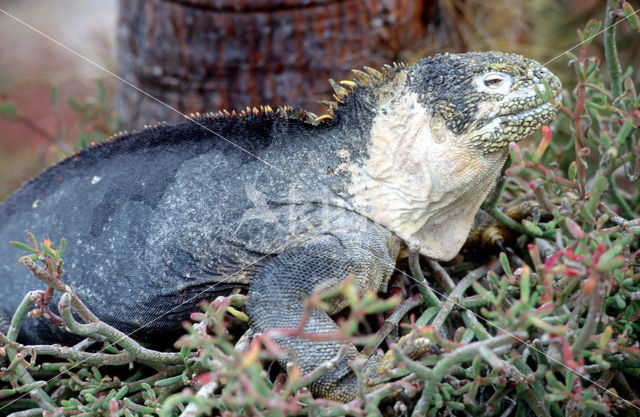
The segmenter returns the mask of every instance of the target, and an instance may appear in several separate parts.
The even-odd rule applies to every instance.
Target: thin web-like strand
[[[128,85],[146,96],[163,105],[206,130],[227,142],[281,173],[285,173],[280,169],[231,141],[185,114],[115,74],[94,61],[65,45],[13,15],[0,8],[1,12],[75,55]],[[576,375],[616,397],[639,411],[639,407],[608,389],[533,346],[526,341],[482,317],[444,294],[432,289],[433,292],[480,319],[504,333],[509,335],[519,342],[523,343],[533,350],[543,355],[552,361],[561,365]],[[258,263],[287,245],[286,242],[283,246],[257,260],[251,264],[244,267],[222,280],[213,284],[191,298],[170,310],[158,316],[139,328],[127,334],[129,336],[183,305],[212,290],[218,285],[224,283],[247,268]],[[545,66],[570,51],[589,41],[609,28],[616,25],[623,20],[619,20],[607,27],[588,39],[568,49],[545,63]],[[414,277],[396,268],[394,263],[393,269],[410,278],[420,285],[426,286],[426,283],[417,281]],[[0,411],[29,394],[32,390],[24,393],[1,408]],[[90,357],[73,365],[70,370],[81,364],[93,356]],[[48,383],[59,377],[61,373],[45,381]],[[97,355],[104,352],[105,348],[95,353]],[[640,11],[634,11],[634,15]]]
[[[121,77],[96,62],[85,56],[68,46],[62,43],[15,16],[0,8],[0,11],[12,19],[22,24],[54,43],[82,59],[129,86],[153,100],[175,112],[191,122],[192,122],[242,151],[262,162],[266,165],[276,170],[284,175],[284,171],[223,136],[204,125],[193,118],[173,107]]]
[[[610,28],[614,27],[626,19],[621,19],[608,26],[605,27],[601,30],[595,34],[581,42],[566,50],[543,64],[545,66],[559,58],[565,54],[582,45],[590,41]],[[632,13],[629,17],[633,16],[640,12],[640,8]]]

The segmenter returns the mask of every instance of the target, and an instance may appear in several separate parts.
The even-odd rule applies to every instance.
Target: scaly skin
[[[56,241],[64,236],[68,241],[65,257],[65,281],[100,319],[138,338],[167,341],[200,300],[240,285],[250,285],[247,312],[256,333],[276,328],[296,328],[303,314],[303,300],[319,287],[330,289],[352,274],[361,290],[379,290],[386,285],[403,245],[417,240],[424,255],[437,259],[452,259],[468,235],[475,212],[494,182],[507,155],[507,142],[520,140],[554,118],[556,109],[536,96],[533,87],[547,80],[556,96],[560,91],[560,81],[537,63],[512,54],[474,53],[429,57],[410,67],[402,65],[356,73],[356,80],[335,84],[336,102],[330,103],[330,114],[320,117],[294,110],[251,110],[240,115],[208,115],[198,120],[206,129],[195,124],[163,125],[120,137],[72,156],[31,181],[0,206],[0,241],[22,240],[27,230]],[[35,286],[27,271],[14,261],[22,254],[4,243],[0,248],[0,295],[4,314],[11,315],[22,295]],[[289,352],[283,362],[296,361],[306,374],[337,355],[342,345],[338,342],[318,342],[281,335],[275,338]],[[347,401],[356,394],[356,380],[347,363],[359,353],[350,345],[345,358],[310,387],[315,395]],[[24,342],[70,341],[68,336],[41,319],[26,321],[20,335]],[[313,310],[303,330],[313,333],[333,332],[337,326],[328,315],[346,306],[340,296],[329,304],[328,311]],[[368,383],[394,366],[392,355],[369,360],[365,368]],[[424,340],[410,336],[401,340],[400,348],[413,358],[429,351]]]

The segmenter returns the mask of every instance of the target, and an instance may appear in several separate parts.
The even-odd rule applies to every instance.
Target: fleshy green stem
[[[43,415],[44,409],[40,408],[35,408],[33,409],[32,409],[16,412],[9,415],[8,417],[39,417]]]
[[[72,333],[84,336],[100,335],[117,344],[140,360],[165,364],[166,365],[183,364],[184,360],[179,354],[175,353],[158,352],[143,347],[128,336],[122,332],[100,321],[83,324],[76,321],[71,312],[72,294],[67,292],[62,295],[58,305],[61,315],[65,322],[65,324]]]
[[[578,358],[581,353],[583,348],[585,347],[597,330],[598,318],[601,307],[603,295],[601,289],[597,289],[592,291],[590,298],[586,321],[580,332],[579,337],[574,342],[571,348],[572,353],[574,358]]]
[[[483,202],[481,208],[505,225],[521,234],[530,235],[533,233],[519,223],[505,214],[498,208],[498,204],[501,198],[501,196],[506,186],[506,181],[504,177],[501,176],[497,184],[495,193],[491,201],[487,202],[488,201]],[[533,236],[537,238],[541,236]]]
[[[9,330],[6,337],[11,341],[16,341],[22,323],[33,303],[34,292],[28,292],[25,296],[15,312],[13,316]],[[33,400],[37,402],[40,407],[45,410],[51,412],[55,410],[56,405],[45,391],[41,388],[29,390],[29,394]],[[24,385],[32,385],[36,382],[31,375],[25,368],[22,363],[18,363],[15,369],[16,374],[20,382]],[[15,346],[9,344],[6,349],[9,360],[13,362],[18,352]]]
[[[72,347],[61,346],[57,345],[31,345],[25,347],[40,355],[47,355],[71,361],[80,362],[87,366],[121,365],[131,363],[136,359],[134,355],[125,352],[116,354],[111,354],[80,351]]]
[[[412,275],[415,281],[417,282],[419,291],[423,297],[427,306],[433,306],[440,307],[441,302],[431,289],[425,279],[419,262],[419,248],[410,248],[409,253],[409,264]]]
[[[34,276],[57,291],[70,294],[71,300],[71,304],[83,320],[87,322],[97,322],[98,319],[84,304],[71,290],[71,289],[56,277],[49,273],[43,268],[37,264],[27,256],[20,258],[19,262],[26,266]]]
[[[467,345],[455,350],[448,354],[443,356],[431,372],[431,378],[425,381],[425,386],[420,401],[428,407],[433,397],[437,390],[439,383],[453,365],[473,360],[479,353],[481,347],[489,349],[495,349],[499,347],[513,343],[514,340],[525,340],[529,335],[525,332],[521,331],[510,334],[505,334],[483,341],[477,342]]]
[[[587,207],[591,214],[595,215],[602,195],[605,191],[608,185],[607,177],[598,171],[595,176],[589,199],[588,198]]]
[[[503,224],[521,234],[534,237],[542,237],[543,233],[539,233],[534,230],[530,230],[525,227],[505,214],[495,205],[488,204],[484,201],[481,208],[487,212]]]
[[[606,10],[604,23],[605,27],[604,36],[604,49],[607,68],[610,76],[612,96],[614,100],[620,96],[621,92],[620,67],[615,40],[615,24],[618,17],[612,13],[617,6],[618,0],[608,0]]]
[[[442,305],[438,313],[431,323],[431,325],[439,332],[447,317],[453,309],[463,297],[464,292],[477,280],[486,274],[486,269],[480,268],[468,273],[466,277],[462,279],[449,295],[446,301]],[[473,323],[476,324],[480,323]]]

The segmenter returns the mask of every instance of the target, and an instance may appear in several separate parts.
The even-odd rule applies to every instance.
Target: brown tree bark
[[[325,109],[316,100],[331,98],[327,78],[350,78],[349,70],[367,65],[376,67],[396,59],[400,50],[418,36],[424,28],[422,16],[426,2],[410,0],[120,0],[120,13],[118,34],[120,73],[125,79],[159,100],[184,113],[237,109],[264,104],[301,106],[311,111],[322,113]],[[157,121],[182,119],[178,113],[123,84],[117,95],[116,105],[126,129]]]

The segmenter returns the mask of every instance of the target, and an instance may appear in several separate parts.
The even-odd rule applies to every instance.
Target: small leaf
[[[587,23],[582,34],[587,44],[588,45],[593,38],[597,35],[601,27],[602,22],[596,19],[590,19]]]
[[[232,315],[237,318],[245,322],[249,322],[249,318],[245,313],[238,310],[232,307],[227,307],[227,311]]]
[[[39,247],[36,239],[33,233],[29,232],[28,231],[27,236],[33,248],[37,249]]]
[[[640,31],[640,17],[638,16],[629,2],[624,2],[622,7],[626,18],[630,26],[636,31]]]
[[[63,255],[64,251],[66,248],[66,239],[63,237],[62,236],[60,243],[59,248],[57,252],[58,253],[58,257],[60,257]]]
[[[584,232],[580,226],[574,221],[571,218],[567,217],[564,220],[565,226],[569,232],[572,237],[576,240],[580,239],[584,236]]]
[[[93,366],[92,368],[91,366],[91,371],[95,380],[98,381],[99,381],[102,379],[102,375],[97,367]]]
[[[351,283],[350,279],[349,282],[347,282],[343,285],[342,292],[349,305],[354,306],[356,306],[358,302],[358,298],[359,298],[356,291],[354,287]]]
[[[526,265],[521,266],[520,289],[520,297],[523,303],[528,303],[530,296],[530,275],[531,269]]]
[[[13,103],[9,101],[0,101],[0,114],[1,114],[6,117],[13,119],[18,118],[20,115],[17,109]]]
[[[575,61],[579,58],[576,55],[568,51],[564,53],[568,58],[569,59],[568,64],[570,66],[574,63],[571,61]]]
[[[568,329],[565,325],[553,325],[544,321],[540,318],[535,316],[528,316],[527,321],[536,327],[548,333],[561,335],[566,333]]]
[[[254,339],[250,345],[249,351],[244,354],[240,367],[243,369],[257,361],[260,351],[260,344],[258,343],[258,339]],[[290,375],[290,377],[294,375]],[[298,376],[300,375],[295,375]]]
[[[533,162],[536,163],[540,162],[542,156],[548,147],[551,141],[552,132],[550,128],[546,125],[542,127],[543,137],[538,146],[536,150],[534,158],[533,157]]]
[[[509,151],[511,158],[514,163],[522,163],[523,161],[523,156],[520,147],[516,144],[512,142],[512,143],[509,144]]]
[[[487,277],[491,282],[492,285],[496,286],[496,287],[500,285],[500,279],[496,273],[493,271],[491,270],[487,272]],[[504,267],[503,265],[503,269],[506,270]],[[510,275],[510,271],[509,274],[507,275]]]
[[[506,254],[502,251],[499,256],[499,259],[505,275],[510,276],[513,274]]]
[[[127,385],[126,385],[119,389],[115,396],[115,399],[119,400],[123,399],[126,394],[127,394],[129,390],[129,386]]]
[[[600,269],[614,259],[617,255],[621,253],[624,248],[622,244],[617,244],[612,247],[604,252],[602,254],[598,259],[596,267]]]
[[[568,394],[562,394],[558,393],[560,394],[548,394],[544,397],[550,402],[559,402],[564,400],[567,398]]]
[[[481,375],[482,365],[482,361],[480,357],[481,356],[477,356],[473,359],[471,367],[471,375],[475,376],[476,377],[480,377]]]
[[[157,387],[169,386],[179,382],[183,379],[181,375],[177,375],[177,376],[170,377],[156,381],[153,385]]]
[[[604,111],[608,108],[606,106],[598,104],[594,102],[590,101],[585,101],[585,106],[589,109],[590,109],[598,111]]]
[[[57,255],[56,252],[47,245],[43,243],[42,247],[43,251],[49,256],[54,259],[57,259]]]
[[[104,84],[102,80],[98,80],[96,81],[97,89],[97,102],[102,105],[105,101],[105,89]]]
[[[69,107],[75,111],[79,113],[82,113],[82,107],[72,98],[68,98],[66,102]]]
[[[583,400],[584,405],[588,408],[594,410],[599,413],[602,414],[609,414],[611,411],[610,407],[606,404],[601,402],[599,402],[592,400]]]
[[[619,146],[623,145],[631,132],[633,128],[633,120],[630,118],[626,118],[616,138],[616,144]]]
[[[613,298],[613,299],[615,302],[618,309],[622,310],[626,308],[627,304],[623,296],[622,296],[619,291]]]
[[[625,264],[625,260],[624,256],[620,255],[615,257],[608,262],[607,263],[599,262],[598,265],[598,269],[603,272],[611,271],[616,270],[620,268]]]
[[[495,304],[496,300],[493,294],[483,287],[480,283],[476,282],[475,281],[472,285],[473,289],[490,303]]]
[[[576,180],[577,176],[577,165],[576,161],[572,161],[569,166],[568,170],[568,174],[569,180],[574,181]]]
[[[83,132],[78,132],[78,136],[77,143],[78,143],[77,147],[81,149],[86,149],[88,145],[87,137],[85,133]]]
[[[434,306],[427,308],[418,319],[416,322],[416,326],[419,327],[423,327],[426,325],[434,318],[438,311],[438,307]]]
[[[50,93],[51,107],[55,112],[58,108],[58,86],[56,85],[52,85],[50,89]]]
[[[599,349],[603,350],[604,349],[606,348],[607,344],[612,336],[613,332],[613,330],[611,326],[610,325],[605,328],[605,329],[601,335],[599,343]]]
[[[84,397],[85,397],[88,402],[94,403],[98,401],[98,398],[93,395],[90,393],[85,393]]]
[[[462,402],[454,401],[448,401],[446,405],[452,409],[459,411],[464,411],[466,407]]]
[[[605,149],[609,149],[612,145],[611,144],[611,140],[608,134],[601,132],[599,137],[601,142]]]
[[[552,371],[546,371],[545,375],[547,382],[547,383],[552,390],[557,391],[562,391],[564,390],[564,386],[557,378],[553,373]]]
[[[20,242],[14,241],[10,241],[9,243],[10,245],[19,249],[34,253],[38,253],[39,252],[35,249],[27,245]]]
[[[366,314],[375,314],[388,311],[395,307],[401,302],[401,298],[398,296],[393,296],[385,300],[380,300],[368,306],[364,309]]]
[[[532,221],[526,219],[522,221],[523,225],[528,232],[535,236],[542,236],[543,232],[541,228],[532,222]]]

